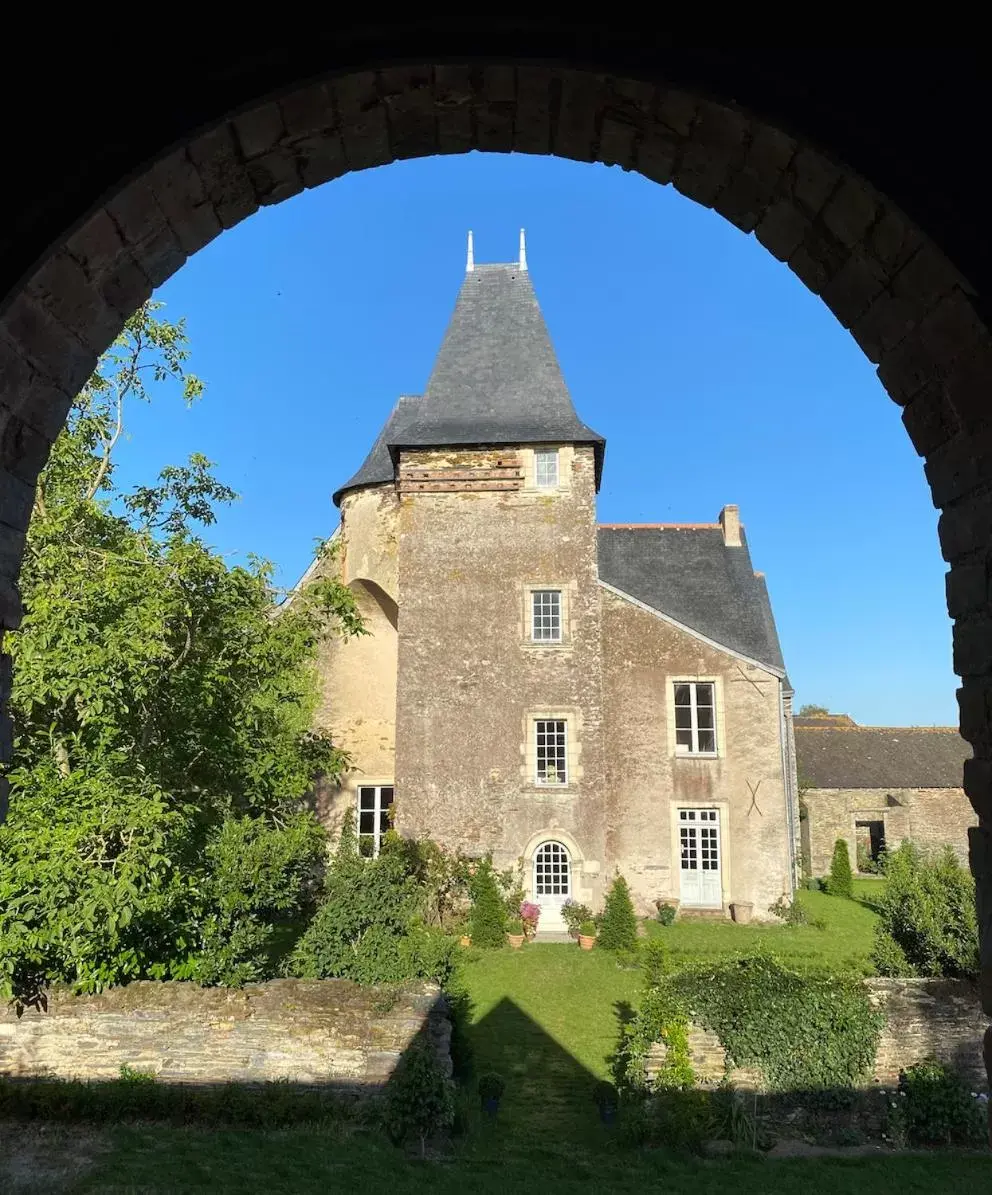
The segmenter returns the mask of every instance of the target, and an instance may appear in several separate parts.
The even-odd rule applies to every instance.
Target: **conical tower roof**
[[[391,481],[399,449],[492,444],[586,443],[595,447],[597,487],[600,479],[605,440],[579,419],[566,386],[525,263],[476,265],[471,261],[423,397],[400,399],[361,469],[333,496],[336,503],[346,489]]]

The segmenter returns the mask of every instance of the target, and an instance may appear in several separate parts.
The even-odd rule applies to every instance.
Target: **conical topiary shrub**
[[[853,899],[853,878],[848,845],[845,839],[840,838],[836,840],[833,853],[829,878],[827,884],[829,894],[849,899]]]
[[[605,901],[603,914],[600,919],[597,939],[599,946],[615,953],[636,950],[637,928],[637,920],[631,899],[628,885],[623,876],[618,874],[612,884]]]

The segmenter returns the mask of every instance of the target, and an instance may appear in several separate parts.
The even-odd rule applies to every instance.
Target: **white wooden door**
[[[571,895],[570,859],[566,848],[558,842],[545,842],[535,852],[533,882],[534,900],[541,908],[538,931],[564,932],[566,928],[561,915],[561,906]]]
[[[683,906],[722,908],[721,853],[719,834],[719,815],[717,809],[679,809],[680,854],[680,898]]]

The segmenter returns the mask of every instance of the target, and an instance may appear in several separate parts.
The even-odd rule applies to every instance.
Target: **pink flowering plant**
[[[528,935],[532,935],[536,932],[541,910],[539,905],[526,900],[521,903],[519,911],[520,916],[524,924],[525,931]]]

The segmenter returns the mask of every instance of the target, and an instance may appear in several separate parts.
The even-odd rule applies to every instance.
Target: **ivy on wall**
[[[640,1011],[624,1026],[616,1061],[617,1079],[627,1087],[646,1088],[645,1061],[653,1043],[664,1040],[670,1053],[654,1085],[691,1085],[693,1079],[686,1040],[683,1058],[680,1049],[683,1028],[694,1022],[716,1033],[727,1054],[728,1064],[759,1069],[771,1090],[850,1086],[870,1074],[884,1021],[883,1015],[873,1008],[859,979],[815,973],[801,974],[788,970],[767,956],[751,956],[705,966],[691,966],[661,978],[646,991]]]

